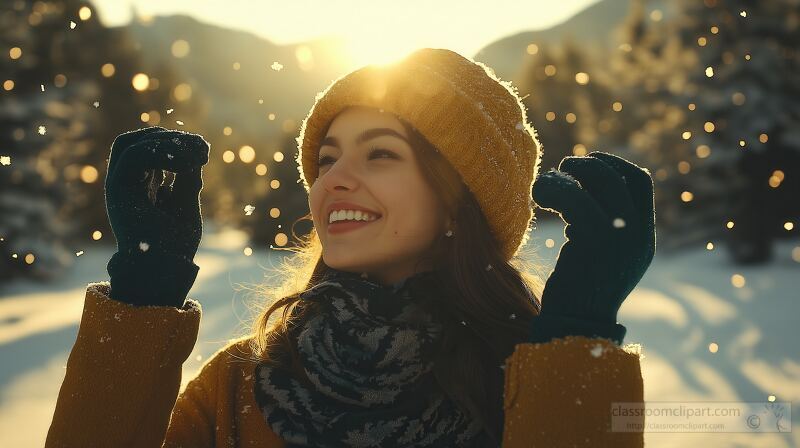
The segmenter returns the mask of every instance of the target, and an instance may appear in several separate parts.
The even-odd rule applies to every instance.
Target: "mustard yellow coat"
[[[46,442],[46,447],[250,447],[275,448],[286,446],[269,428],[254,399],[254,361],[250,360],[247,337],[232,341],[207,360],[196,377],[179,393],[183,364],[192,351],[197,339],[202,310],[198,301],[188,299],[182,310],[167,306],[135,307],[109,299],[109,282],[88,284],[77,340],[68,358],[67,368]],[[610,432],[612,402],[643,402],[643,385],[638,354],[625,351],[608,340],[569,337],[542,344],[521,343],[506,361],[504,402],[505,416],[503,447],[552,447],[581,446],[604,447],[643,447],[643,432]]]

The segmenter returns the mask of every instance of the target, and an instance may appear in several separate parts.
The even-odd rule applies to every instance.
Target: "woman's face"
[[[370,278],[386,285],[393,284],[414,274],[415,262],[430,250],[437,236],[446,231],[449,222],[433,190],[425,180],[418,165],[415,152],[408,142],[408,136],[402,124],[392,114],[365,107],[350,107],[341,112],[332,122],[325,137],[322,141],[319,153],[319,175],[309,191],[309,205],[315,227],[323,245],[323,260],[329,267],[350,272],[367,273]],[[328,226],[331,203],[345,201],[375,212],[379,215],[379,219],[343,233],[330,233]],[[418,265],[418,271],[430,270],[431,264],[427,261]]]

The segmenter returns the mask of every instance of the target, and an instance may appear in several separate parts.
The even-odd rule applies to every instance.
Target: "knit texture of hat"
[[[304,120],[297,140],[298,152],[296,160],[307,193],[318,176],[318,151],[329,125],[339,112],[350,106],[367,106],[390,112],[414,126],[453,166],[476,199],[506,259],[510,261],[527,242],[534,209],[531,192],[541,156],[541,147],[534,128],[527,123],[525,107],[511,82],[499,80],[490,67],[446,49],[422,48],[393,63],[366,65],[335,80],[324,90],[317,95],[315,103]]]

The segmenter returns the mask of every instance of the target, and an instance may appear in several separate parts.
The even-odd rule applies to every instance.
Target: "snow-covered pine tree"
[[[610,123],[603,120],[603,110],[611,108],[611,96],[608,88],[595,77],[596,73],[592,62],[575,43],[568,39],[557,46],[531,43],[528,48],[529,57],[525,61],[515,82],[528,112],[528,117],[536,129],[539,138],[544,148],[541,171],[556,167],[564,156],[583,155],[593,150],[610,150],[596,146],[600,133],[607,131]]]
[[[159,116],[150,112],[145,121],[143,112],[165,110],[172,105],[170,93],[177,83],[168,67],[142,67],[138,48],[123,29],[108,29],[100,23],[87,2],[76,0],[37,2],[16,0],[0,3],[0,41],[7,52],[20,56],[0,59],[5,84],[0,96],[0,155],[11,157],[11,165],[0,166],[0,245],[3,252],[0,263],[0,278],[27,275],[43,278],[56,275],[76,260],[76,254],[91,247],[93,231],[101,231],[105,241],[114,241],[105,211],[103,182],[110,146],[115,136],[122,132],[158,123]],[[132,85],[131,79],[139,72],[149,73],[150,78],[147,88],[139,93]]]
[[[69,197],[54,163],[61,163],[55,141],[69,131],[69,122],[72,116],[68,91],[81,90],[74,83],[68,85],[66,75],[41,62],[49,59],[51,49],[49,44],[67,23],[53,18],[59,15],[49,4],[16,1],[0,3],[0,36],[4,49],[11,57],[0,58],[0,65],[4,74],[4,90],[0,99],[0,155],[9,156],[12,164],[0,167],[0,234],[3,238],[3,255],[0,259],[0,277],[6,278],[21,274],[44,277],[57,271],[74,257],[62,240],[74,229],[73,224],[59,216],[63,206]]]
[[[630,15],[620,31],[620,49],[611,60],[611,69],[619,81],[618,92],[625,106],[620,116],[623,126],[610,137],[633,148],[634,160],[655,167],[660,248],[668,249],[726,239],[732,243],[734,259],[741,262],[765,260],[769,255],[770,241],[783,221],[778,216],[797,216],[797,211],[788,210],[789,171],[796,172],[798,143],[791,137],[798,120],[797,56],[791,42],[798,42],[797,1],[680,1],[672,3],[671,21],[660,21],[661,11],[647,9],[643,1],[633,1]]]
[[[730,253],[735,261],[743,263],[767,261],[771,256],[772,239],[788,235],[783,224],[800,216],[800,203],[795,196],[798,190],[800,173],[800,54],[797,49],[800,38],[800,0],[706,0],[702,2],[682,0],[680,26],[676,30],[685,47],[694,47],[700,64],[686,74],[688,82],[694,86],[696,109],[692,132],[703,137],[699,143],[708,145],[710,154],[698,164],[702,171],[692,176],[692,187],[702,195],[701,187],[710,184],[720,184],[727,188],[726,202],[727,216],[720,220],[719,227],[731,220],[734,226],[726,232]]]

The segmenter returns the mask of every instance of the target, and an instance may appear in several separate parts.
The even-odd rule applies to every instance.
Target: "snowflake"
[[[184,122],[180,120],[176,120],[176,123],[181,126],[185,125],[184,124]]]
[[[45,135],[46,133],[46,127],[42,125],[41,124],[38,128],[38,133],[41,135]]]
[[[166,113],[169,114],[170,114],[175,110],[173,109],[167,109]]]
[[[271,65],[271,69],[275,70],[276,71],[280,71],[283,67],[283,65],[276,61]]]
[[[491,264],[488,264],[485,270],[488,271],[492,269],[493,268]]]
[[[69,27],[71,28],[69,29],[75,29],[76,25],[77,24],[73,21],[70,21]]]
[[[249,204],[247,205],[246,205],[244,209],[246,214],[246,216],[250,216],[255,209],[255,207]]]
[[[40,88],[43,93],[45,90],[45,86],[42,84],[40,84]]]
[[[590,350],[590,352],[593,357],[598,358],[602,355],[603,349],[602,345],[598,344],[595,347]]]
[[[516,315],[517,314],[513,313],[508,317],[511,319],[516,319]]]
[[[94,103],[93,101],[93,106],[96,108],[98,108],[100,104],[99,101],[95,101]]]
[[[76,252],[76,256],[80,256],[84,254],[84,251],[82,250],[78,252]]]
[[[11,157],[9,156],[0,156],[0,165],[2,165],[6,166],[11,164]]]
[[[613,226],[616,228],[624,228],[626,224],[626,223],[624,220],[624,219],[617,217],[619,218],[615,218],[613,222]]]
[[[146,252],[149,248],[149,244],[146,242],[140,242],[139,245],[140,250],[144,252]]]

